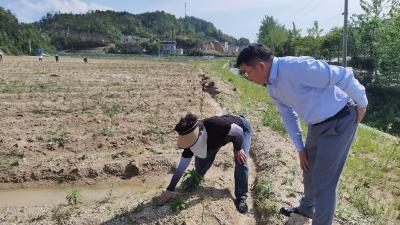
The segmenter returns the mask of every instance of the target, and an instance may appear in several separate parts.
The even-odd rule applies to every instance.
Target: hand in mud
[[[299,151],[299,155],[300,163],[301,168],[305,171],[308,171],[309,167],[308,157],[307,156],[305,151],[303,150],[301,151]]]
[[[163,192],[160,197],[163,202],[166,202],[172,199],[176,198],[177,195],[176,192],[174,192],[166,190],[166,191]]]
[[[246,154],[243,149],[242,149],[238,151],[234,151],[234,156],[237,161],[241,164],[243,165],[246,162],[247,158]]]

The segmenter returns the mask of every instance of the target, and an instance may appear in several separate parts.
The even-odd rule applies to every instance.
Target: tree
[[[389,12],[389,18],[384,20],[384,25],[380,30],[380,37],[378,41],[379,45],[378,52],[377,51],[379,69],[382,74],[381,82],[387,86],[400,86],[400,52],[395,50],[400,49],[400,5],[398,0],[392,2],[392,6]]]
[[[332,58],[337,58],[337,62],[339,65],[339,58],[341,57],[343,34],[342,28],[336,27],[331,29],[331,31],[326,34],[326,35],[322,37],[321,49],[321,53],[324,58],[328,60],[328,62],[331,62]]]
[[[249,39],[242,37],[238,39],[240,40],[237,41],[237,45],[240,46],[246,46],[250,44],[250,43]]]
[[[353,42],[357,48],[349,52],[351,57],[350,65],[360,70],[361,79],[365,84],[374,83],[380,83],[380,78],[378,75],[378,52],[380,32],[382,27],[384,15],[383,14],[382,4],[383,0],[374,0],[370,3],[365,0],[361,0],[360,3],[364,13],[356,16],[353,20],[351,25],[353,28],[349,34],[354,38]]]
[[[284,43],[283,47],[284,55],[289,55],[296,56],[298,52],[297,49],[298,49],[297,44],[301,38],[300,31],[301,33],[301,30],[296,28],[296,26],[294,22],[292,24],[292,29],[289,29],[288,34],[288,38],[286,42]]]
[[[275,55],[283,55],[284,51],[283,47],[288,38],[288,32],[283,25],[280,25],[277,20],[276,20],[271,16],[265,16],[259,29],[258,40],[258,42],[263,44],[267,46],[273,51]]]
[[[313,26],[312,28],[308,29],[307,28],[308,35],[315,38],[319,38],[323,31],[324,30],[319,28],[319,24],[318,21],[314,21]]]

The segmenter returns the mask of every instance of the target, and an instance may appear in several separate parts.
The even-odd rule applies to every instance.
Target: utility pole
[[[344,19],[343,36],[343,43],[342,62],[342,66],[345,67],[347,66],[347,48],[348,30],[347,26],[348,18],[348,0],[345,0],[344,11],[343,16],[344,14]]]
[[[185,19],[187,16],[186,11],[187,3],[185,1]]]
[[[31,55],[32,50],[31,41],[29,38],[29,52]]]

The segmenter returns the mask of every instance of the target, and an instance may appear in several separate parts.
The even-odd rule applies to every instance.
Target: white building
[[[121,38],[121,43],[125,44],[126,43],[134,43],[139,41],[140,39],[140,37],[133,35],[123,35]]]
[[[181,48],[176,48],[176,41],[160,41],[161,47],[161,52],[159,52],[163,55],[173,55],[171,54],[183,55],[183,49]]]

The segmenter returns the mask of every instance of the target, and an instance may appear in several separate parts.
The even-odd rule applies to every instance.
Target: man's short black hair
[[[250,66],[253,66],[256,61],[258,60],[270,62],[273,60],[273,55],[272,51],[264,46],[264,45],[256,43],[251,43],[253,44],[250,44],[240,52],[237,58],[236,66],[238,67],[243,64]]]

